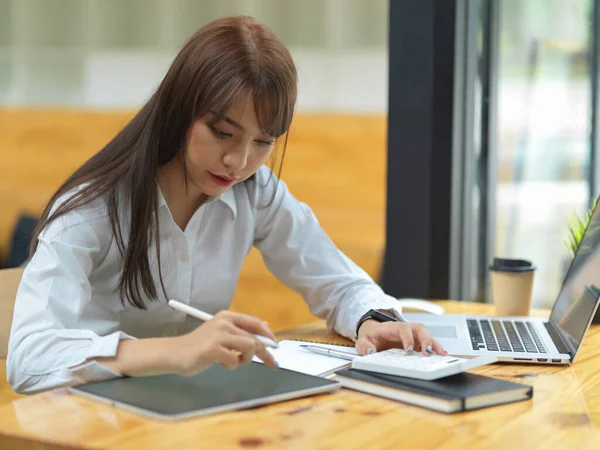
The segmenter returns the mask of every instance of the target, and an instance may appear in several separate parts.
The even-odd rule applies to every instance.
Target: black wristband
[[[397,318],[391,317],[376,310],[371,309],[360,318],[357,324],[356,329],[356,339],[358,339],[358,333],[361,325],[367,320],[372,319],[378,322],[400,321]]]

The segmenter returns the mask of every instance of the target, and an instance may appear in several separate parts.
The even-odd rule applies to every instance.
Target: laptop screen
[[[591,320],[597,305],[600,293],[600,206],[596,205],[589,224],[584,234],[577,252],[572,262],[550,316],[550,320],[562,335],[570,351],[574,355],[582,341],[585,332]]]

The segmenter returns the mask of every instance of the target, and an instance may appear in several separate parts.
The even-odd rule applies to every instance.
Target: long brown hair
[[[135,307],[145,310],[144,295],[154,301],[157,297],[157,289],[150,271],[149,249],[153,240],[156,247],[161,288],[166,295],[160,268],[160,254],[156,180],[157,168],[179,156],[184,166],[189,132],[194,121],[211,111],[216,123],[234,103],[251,94],[259,124],[264,133],[276,137],[285,136],[281,163],[297,96],[297,75],[294,63],[288,50],[276,35],[267,27],[246,16],[219,19],[206,25],[192,36],[177,55],[157,90],[131,121],[102,149],[71,175],[51,198],[42,215],[31,244],[31,256],[35,253],[40,232],[52,221],[99,198],[105,201],[111,228],[124,261],[124,267],[118,287],[123,303],[126,298]],[[130,216],[123,223],[129,223],[128,241],[126,244],[119,220],[120,204],[123,198],[130,206]],[[53,210],[56,200],[76,188],[81,187]]]

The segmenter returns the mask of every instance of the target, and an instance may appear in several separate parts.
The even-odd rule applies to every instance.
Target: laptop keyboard
[[[528,322],[508,320],[484,319],[467,319],[467,324],[473,350],[481,350],[515,352],[532,353],[548,353],[532,324]]]

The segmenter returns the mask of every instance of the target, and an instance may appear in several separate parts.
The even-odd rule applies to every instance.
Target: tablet
[[[192,377],[185,377],[174,374],[144,377],[127,377],[69,387],[69,391],[74,394],[99,400],[159,419],[175,420],[247,408],[333,391],[341,386],[339,382],[283,369],[272,370],[262,364],[253,362],[231,371],[220,365],[216,365]]]

